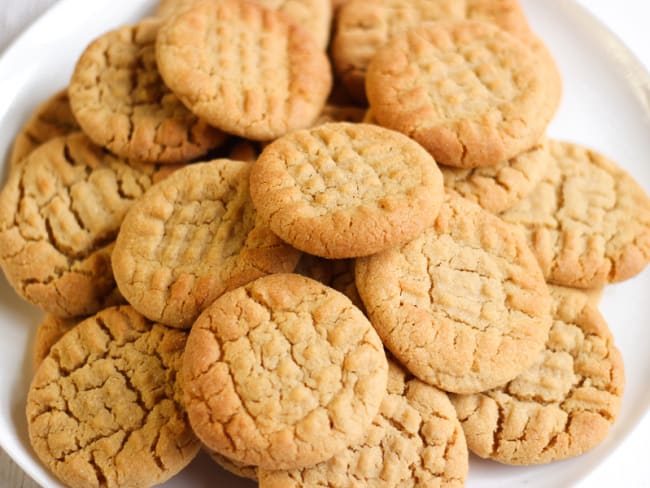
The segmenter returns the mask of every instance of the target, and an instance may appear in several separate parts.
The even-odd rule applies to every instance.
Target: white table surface
[[[646,415],[637,428],[613,454],[584,480],[579,484],[578,488],[622,486],[627,487],[650,487],[650,415]],[[590,11],[625,43],[650,72],[650,0],[576,0]],[[54,0],[0,0],[0,52],[34,18]],[[12,487],[32,488],[36,486],[8,456],[0,450],[0,487]]]

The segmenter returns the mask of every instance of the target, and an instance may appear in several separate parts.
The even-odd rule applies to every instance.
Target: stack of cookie
[[[0,194],[0,265],[20,296],[48,313],[34,343],[35,374],[27,400],[29,435],[36,454],[56,476],[69,486],[152,486],[184,469],[202,447],[218,464],[263,486],[463,486],[468,472],[468,451],[508,464],[543,464],[583,453],[601,442],[618,412],[624,385],[623,362],[590,291],[635,276],[650,260],[650,199],[633,179],[608,159],[574,144],[547,140],[544,133],[559,103],[562,82],[550,54],[530,29],[517,1],[350,0],[334,7],[327,1],[187,0],[161,3],[155,16],[99,36],[81,55],[68,88],[44,104],[15,139],[9,178]],[[332,24],[333,81],[326,47]]]

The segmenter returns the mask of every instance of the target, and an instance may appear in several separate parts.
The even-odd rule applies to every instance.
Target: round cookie
[[[66,135],[79,130],[79,126],[71,110],[67,89],[60,91],[41,104],[21,129],[15,138],[9,160],[11,169],[15,166],[37,147],[55,137]]]
[[[496,166],[469,169],[440,166],[444,181],[445,187],[455,191],[465,198],[478,204],[492,213],[499,213],[506,210],[531,193],[543,177],[549,166],[550,154],[543,142],[509,160],[502,162]]]
[[[266,274],[292,271],[299,260],[299,252],[284,244],[266,226],[258,221],[248,190],[248,180],[251,164],[240,161],[219,159],[209,162],[189,165],[153,187],[141,197],[124,219],[116,241],[112,262],[115,279],[122,294],[138,311],[152,320],[176,327],[189,328],[202,310],[221,294]]]
[[[293,130],[311,125],[323,108],[332,84],[329,62],[325,53],[306,30],[289,22],[283,14],[265,9],[255,4],[237,0],[222,0],[218,2],[203,1],[171,18],[159,31],[156,49],[159,70],[166,83],[192,111],[209,123],[229,133],[255,140],[271,140]]]
[[[590,149],[568,142],[548,141],[552,160],[544,179],[530,195],[501,215],[505,221],[519,226],[523,231],[548,281],[561,285],[584,288],[594,288],[627,279],[639,273],[650,260],[650,198],[634,179],[610,160]]]
[[[326,460],[349,445],[361,441],[378,411],[386,391],[387,361],[381,341],[364,315],[342,294],[315,281],[296,274],[276,274],[261,278],[223,295],[204,311],[191,329],[184,358],[181,378],[190,423],[200,440],[210,448],[240,463],[255,465],[267,469],[296,469]]]
[[[504,386],[474,395],[452,395],[452,399],[464,429],[469,449],[481,457],[489,458],[503,463],[521,465],[547,463],[579,455],[595,447],[604,439],[619,410],[624,387],[624,369],[621,355],[603,318],[583,292],[551,286],[553,302],[553,323],[544,352],[528,370]]]
[[[442,176],[434,161],[422,147],[402,134],[372,125],[340,122],[322,125],[308,130],[296,131],[275,141],[265,148],[251,171],[251,196],[261,219],[282,239],[298,249],[318,256],[335,259],[369,255],[409,241],[433,223],[443,200]]]
[[[82,128],[94,142],[125,158],[156,163],[182,163],[196,158],[224,141],[226,135],[210,126],[188,110],[163,82],[158,72],[155,56],[155,43],[161,20],[153,18],[142,20],[138,25],[125,26],[102,35],[87,47],[77,62],[68,90],[72,109]]]
[[[50,314],[46,314],[35,334],[32,347],[32,353],[34,369],[37,369],[48,354],[53,345],[67,332],[87,317],[81,317],[63,318]],[[112,293],[105,298],[100,309],[127,304],[116,288],[114,288]]]
[[[103,486],[107,487],[150,486],[164,482],[185,467],[199,451],[200,444],[192,432],[181,404],[179,390],[176,380],[186,340],[186,333],[148,322],[129,306],[107,309],[82,322],[57,342],[36,373],[28,393],[26,411],[30,441],[38,457],[62,482],[71,487]]]
[[[33,350],[33,359],[34,369],[36,370],[47,356],[51,348],[63,335],[74,327],[83,319],[75,318],[63,318],[57,317],[51,314],[47,314],[39,326],[34,337]]]
[[[0,195],[0,264],[8,280],[20,296],[49,313],[62,317],[87,316],[103,308],[106,298],[114,292],[115,284],[110,264],[113,242],[126,211],[153,181],[157,170],[155,166],[129,164],[95,145],[82,133],[78,132],[50,140],[33,151],[11,174]]]
[[[376,53],[367,69],[366,89],[373,115],[380,125],[400,131],[412,137],[432,153],[438,163],[461,168],[493,166],[511,158],[532,147],[541,139],[553,113],[552,107],[556,104],[547,85],[553,80],[547,63],[540,63],[536,54],[519,39],[491,24],[473,21],[426,23],[396,37]]]
[[[335,69],[345,86],[358,102],[365,101],[365,79],[368,65],[379,48],[397,36],[425,22],[464,20],[473,20],[489,22],[522,39],[528,39],[531,34],[525,15],[517,0],[369,0],[350,0],[342,7],[337,16],[337,29],[332,45],[332,51]]]
[[[332,7],[329,0],[248,0],[267,9],[280,12],[286,16],[297,25],[302,27],[312,35],[320,47],[326,49],[329,40],[332,12]],[[201,0],[160,0],[155,15],[167,18],[178,14],[184,9],[190,8]]]
[[[534,257],[522,237],[496,216],[457,195],[449,194],[434,225],[408,244],[370,257],[356,259],[356,284],[369,316],[387,348],[419,379],[447,391],[461,393],[476,393],[502,384],[512,379],[532,365],[544,347],[550,325],[548,289]]]
[[[363,440],[359,443],[348,447],[327,461],[301,470],[277,471],[259,470],[259,488],[316,488],[361,486],[370,488],[417,487],[463,487],[468,473],[468,452],[462,428],[452,405],[445,393],[412,377],[403,371],[396,363],[389,360],[388,390],[377,415]]]

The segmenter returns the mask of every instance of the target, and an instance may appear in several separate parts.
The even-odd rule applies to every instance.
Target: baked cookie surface
[[[62,317],[87,316],[102,308],[107,297],[114,293],[115,283],[111,269],[111,254],[113,243],[123,218],[131,205],[152,183],[159,169],[153,165],[132,165],[95,145],[82,133],[78,132],[50,140],[33,151],[11,174],[0,195],[0,263],[8,280],[21,297],[50,313]]]
[[[397,37],[378,50],[367,70],[366,91],[373,115],[379,124],[407,134],[425,147],[440,164],[464,168],[496,165],[528,149],[540,141],[553,112],[549,107],[555,104],[548,87],[551,77],[546,63],[540,63],[534,52],[517,38],[490,24],[472,21],[425,23]]]
[[[182,383],[190,422],[201,441],[210,448],[240,463],[257,465],[267,469],[294,469],[324,461],[348,445],[360,441],[376,415],[386,391],[387,361],[381,341],[367,319],[344,295],[313,280],[294,274],[276,274],[261,278],[221,296],[201,314],[191,330],[182,369]]]
[[[268,273],[293,271],[300,253],[286,245],[257,219],[248,190],[248,177],[251,165],[241,161],[219,159],[209,162],[189,165],[153,187],[139,200],[125,218],[117,237],[112,263],[116,281],[122,294],[138,311],[153,320],[176,327],[189,328],[201,311],[222,293]]]
[[[53,138],[66,135],[81,130],[71,110],[67,89],[58,92],[40,105],[17,134],[9,157],[10,167],[14,167],[32,151],[37,147]]]
[[[350,0],[342,7],[337,16],[336,34],[333,40],[332,47],[334,66],[339,77],[357,101],[365,101],[365,81],[368,64],[379,48],[397,36],[425,22],[464,20],[474,20],[491,23],[519,38],[528,38],[531,33],[523,11],[517,0],[369,0]]]
[[[332,82],[328,57],[308,32],[290,22],[283,14],[263,8],[253,3],[235,0],[202,1],[176,15],[159,30],[156,47],[159,70],[166,83],[192,111],[209,123],[229,133],[256,140],[270,140],[293,130],[311,125],[325,104]]]
[[[579,455],[593,448],[604,439],[619,410],[624,387],[624,371],[622,359],[606,323],[585,293],[551,285],[553,323],[544,352],[532,367],[504,386],[475,395],[452,395],[451,397],[464,429],[470,450],[480,456],[511,464],[541,464]]]
[[[374,488],[441,487],[461,487],[465,485],[468,469],[468,456],[466,442],[454,408],[445,393],[412,377],[394,362],[389,360],[388,389],[379,412],[363,440],[334,455],[330,460],[301,470],[283,471],[259,470],[259,488],[320,488],[354,486]]]
[[[455,191],[465,198],[478,204],[492,213],[499,213],[508,209],[532,192],[545,174],[549,166],[550,154],[545,144],[541,143],[507,161],[503,162],[496,166],[469,169],[440,166],[444,181],[445,187]]]
[[[409,371],[422,380],[450,392],[479,392],[509,381],[532,365],[545,346],[550,324],[548,289],[538,265],[523,238],[497,217],[456,195],[449,193],[434,226],[406,245],[356,261],[356,285],[371,320],[386,346]]]
[[[560,285],[584,288],[593,288],[627,279],[639,273],[650,260],[650,198],[635,180],[612,161],[592,150],[570,142],[548,141],[552,159],[551,164],[542,181],[532,193],[500,216],[505,220],[522,228],[547,280]]]
[[[289,134],[268,145],[253,166],[251,173],[251,196],[261,219],[281,238],[298,249],[318,256],[335,259],[369,255],[408,241],[416,236],[434,221],[443,199],[442,177],[434,160],[422,147],[402,134],[372,125],[339,122],[327,124]]]
[[[158,73],[155,55],[155,43],[161,20],[151,17],[135,25],[125,26],[102,35],[88,46],[77,62],[68,90],[72,109],[82,128],[94,142],[125,158],[156,163],[184,163],[200,156],[223,142],[226,135],[201,120],[186,108],[176,95],[166,86]]]
[[[63,482],[70,487],[102,486],[106,487],[149,486],[164,482],[186,466],[198,452],[200,444],[192,432],[181,404],[176,378],[187,336],[184,332],[149,322],[129,306],[107,309],[82,322],[56,343],[37,371],[29,390],[26,408],[30,440],[41,461]]]
[[[287,16],[291,21],[307,30],[314,38],[320,47],[326,49],[329,40],[332,9],[329,0],[247,0],[270,10],[277,11]],[[156,12],[156,16],[170,17],[192,6],[202,0],[160,0]]]

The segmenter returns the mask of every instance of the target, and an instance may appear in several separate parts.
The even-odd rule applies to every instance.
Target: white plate
[[[560,109],[548,131],[551,137],[574,141],[593,147],[621,164],[648,190],[650,185],[650,166],[646,163],[650,150],[650,78],[619,42],[605,31],[591,16],[572,2],[560,0],[522,0],[532,25],[547,43],[557,60],[564,79],[564,96]],[[0,161],[6,158],[14,135],[36,106],[67,83],[76,59],[89,41],[104,31],[138,19],[152,10],[155,0],[62,0],[46,13],[11,46],[0,60]],[[471,457],[469,488],[525,486],[534,487],[565,486],[581,479],[610,454],[632,430],[650,406],[650,356],[647,352],[650,336],[649,312],[650,272],[646,271],[631,281],[607,288],[601,307],[623,354],[627,371],[627,387],[620,416],[605,442],[593,451],[578,458],[539,467],[509,467]],[[4,278],[0,277],[0,435],[0,444],[33,479],[43,486],[60,486],[37,461],[28,443],[24,410],[25,397],[32,372],[30,348],[33,334],[42,314],[19,299]],[[253,483],[237,479],[216,468],[206,456],[200,456],[188,469],[163,486],[167,488],[221,486],[251,488]]]

